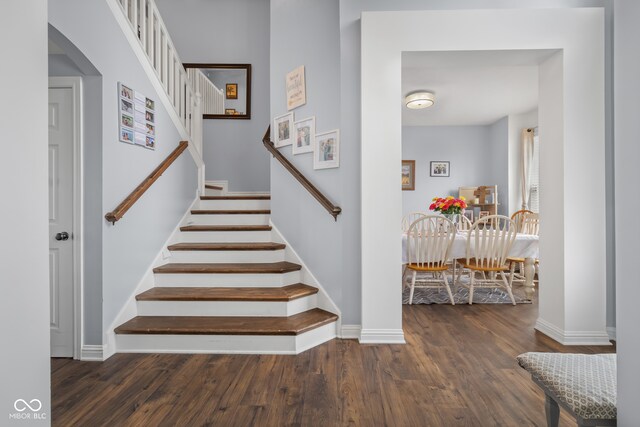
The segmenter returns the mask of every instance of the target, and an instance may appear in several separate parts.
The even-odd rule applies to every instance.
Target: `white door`
[[[69,87],[50,87],[48,108],[49,118],[49,227],[50,301],[51,351],[51,357],[74,357],[74,326],[73,281],[74,274],[72,237],[73,223],[73,135],[74,127],[73,90]]]

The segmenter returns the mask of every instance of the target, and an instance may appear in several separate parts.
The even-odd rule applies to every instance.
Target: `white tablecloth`
[[[539,237],[535,235],[517,234],[514,242],[508,256],[522,258],[539,258]],[[466,258],[466,248],[468,235],[467,231],[456,234],[451,250],[450,257],[452,259],[457,259]],[[406,233],[402,233],[402,257],[403,263],[407,263],[407,251],[406,247],[407,243],[407,237]]]

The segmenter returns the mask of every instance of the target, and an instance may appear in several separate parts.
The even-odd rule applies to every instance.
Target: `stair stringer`
[[[155,283],[154,268],[158,267],[166,263],[171,257],[171,253],[168,249],[168,246],[175,242],[180,232],[180,227],[184,225],[189,217],[191,210],[197,207],[201,196],[197,190],[194,201],[190,204],[187,210],[165,242],[159,252],[153,260],[136,287],[127,299],[127,301],[106,331],[105,347],[103,355],[103,360],[107,359],[117,352],[115,328],[138,315],[136,296],[154,287]]]
[[[283,243],[286,245],[285,252],[285,260],[301,265],[302,269],[300,270],[301,278],[301,282],[314,287],[318,288],[317,299],[317,307],[327,311],[339,315],[335,323],[336,328],[334,338],[338,336],[338,333],[341,329],[341,324],[342,316],[340,310],[322,285],[316,278],[301,257],[297,253],[271,220],[269,220],[269,224],[272,228],[272,241],[278,243]],[[326,339],[315,345],[328,341]],[[314,347],[312,345],[306,348]]]

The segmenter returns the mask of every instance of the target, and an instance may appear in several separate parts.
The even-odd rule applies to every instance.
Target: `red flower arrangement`
[[[461,214],[467,207],[464,196],[457,199],[451,196],[448,196],[445,198],[434,197],[430,206],[429,205],[429,210],[440,212],[443,214]]]

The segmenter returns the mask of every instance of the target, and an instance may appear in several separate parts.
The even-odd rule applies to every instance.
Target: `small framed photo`
[[[134,96],[133,91],[132,89],[121,83],[119,83],[120,85],[120,95],[121,97],[130,101],[133,101]]]
[[[480,211],[479,214],[479,219],[481,219],[490,215],[490,212],[488,211]]]
[[[155,127],[151,124],[147,123],[146,126],[146,131],[147,135],[155,135]]]
[[[275,118],[273,127],[275,136],[274,144],[276,148],[278,148],[289,145],[293,144],[293,135],[294,117],[293,113],[289,113]]]
[[[145,120],[149,122],[154,123],[154,113],[148,110],[145,113]]]
[[[472,224],[474,221],[474,213],[473,209],[466,209],[468,210],[464,210],[463,214]]]
[[[122,99],[120,100],[121,106],[121,111],[130,115],[132,115],[134,111],[133,105],[131,102],[124,100],[126,99]]]
[[[402,160],[402,191],[415,191],[415,160]]]
[[[155,102],[152,100],[146,97],[145,104],[146,109],[153,110],[155,110]]]
[[[134,118],[126,114],[121,114],[121,125],[126,127],[133,128],[134,126]]]
[[[294,155],[305,153],[313,152],[315,140],[315,117],[314,116],[297,121],[294,124],[294,139],[292,151]]]
[[[332,130],[332,131],[321,133],[315,135],[314,152],[314,169],[318,169],[339,168],[339,130]]]
[[[121,128],[120,131],[120,141],[132,144],[134,143],[134,132],[131,130],[123,128]]]
[[[152,136],[148,136],[147,134],[146,138],[146,142],[145,145],[147,148],[154,149],[155,147],[155,138]]]
[[[236,114],[236,110],[232,108],[228,108],[226,109],[225,110],[225,115],[234,115]]]
[[[430,161],[430,177],[450,177],[450,161]]]
[[[238,99],[238,84],[236,83],[227,83],[226,86],[226,99]]]

